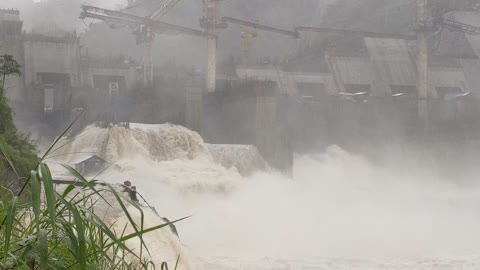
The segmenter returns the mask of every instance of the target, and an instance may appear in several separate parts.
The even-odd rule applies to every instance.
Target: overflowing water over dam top
[[[139,192],[160,215],[173,220],[187,216],[192,217],[177,224],[179,244],[154,246],[155,259],[172,262],[175,252],[184,254],[187,263],[183,267],[195,269],[432,269],[478,269],[480,265],[480,236],[477,232],[480,224],[480,188],[471,185],[466,186],[431,172],[429,168],[412,170],[408,167],[388,168],[373,164],[363,157],[349,153],[336,146],[332,146],[316,154],[296,157],[292,177],[287,177],[261,164],[261,156],[249,146],[207,145],[198,134],[180,126],[170,125],[148,125],[132,124],[130,129],[119,127],[102,128],[90,126],[74,138],[62,140],[54,153],[57,157],[50,162],[58,179],[68,177],[57,164],[66,163],[71,165],[88,156],[96,155],[110,164],[95,178],[112,183],[132,182]],[[148,236],[150,243],[171,241],[171,231],[168,236],[155,234]],[[148,221],[152,226],[160,220],[151,212]],[[247,169],[251,173],[245,174],[240,171]],[[236,168],[240,164],[249,168]]]

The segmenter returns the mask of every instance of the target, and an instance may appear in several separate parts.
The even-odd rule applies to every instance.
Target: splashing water
[[[207,148],[202,139],[198,134],[183,127],[169,124],[152,126],[136,124],[132,124],[132,129],[127,129],[122,127],[114,126],[110,128],[102,128],[94,126],[89,126],[79,135],[71,141],[67,140],[61,141],[58,145],[56,152],[65,155],[62,159],[68,162],[77,157],[78,153],[89,154],[95,154],[111,162],[115,162],[122,159],[128,159],[138,157],[148,160],[161,161],[179,159],[193,159],[202,156],[209,156]]]
[[[480,269],[480,236],[477,232],[480,224],[480,189],[473,187],[466,188],[428,174],[428,168],[423,171],[409,171],[407,167],[395,170],[377,167],[361,157],[352,155],[337,147],[332,147],[322,154],[296,158],[293,180],[272,172],[259,173],[244,178],[234,169],[226,169],[213,161],[207,148],[198,134],[176,126],[142,127],[132,131],[115,128],[104,130],[90,127],[82,137],[67,149],[72,152],[95,151],[103,153],[122,168],[108,171],[101,177],[114,183],[130,179],[161,215],[174,219],[193,214],[193,217],[177,225],[182,243],[186,246],[197,269],[454,269]],[[158,253],[170,252],[159,246]],[[105,137],[109,137],[109,145],[105,146]]]
[[[245,176],[249,176],[258,171],[264,171],[269,170],[268,163],[265,161],[256,147],[251,145],[229,145],[209,144],[207,147],[215,162],[216,162],[227,168],[234,167],[238,169],[241,174]]]

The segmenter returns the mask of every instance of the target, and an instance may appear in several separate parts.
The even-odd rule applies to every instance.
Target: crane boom
[[[452,20],[446,19],[441,19],[438,23],[442,26],[453,31],[460,31],[470,35],[480,35],[480,27],[467,24]]]
[[[223,16],[222,21],[226,23],[231,23],[249,27],[256,29],[263,30],[280,34],[287,35],[292,37],[297,38],[299,37],[299,33],[296,31],[285,30],[283,29],[273,27],[260,24],[242,20],[230,17],[224,17]]]
[[[210,35],[203,31],[191,28],[180,26],[175,25],[158,21],[153,21],[150,23],[153,28],[159,30],[163,30],[167,29],[182,34],[199,37],[209,37]]]
[[[82,7],[83,13],[94,14],[96,14],[106,16],[114,17],[117,19],[131,21],[139,23],[144,23],[145,19],[141,17],[121,12],[92,6],[84,5],[82,5]],[[82,16],[79,18],[83,18]]]
[[[159,21],[153,21],[140,17],[116,11],[88,6],[84,6],[85,8],[81,14],[80,18],[90,18],[107,21],[114,21],[120,23],[137,24],[138,26],[143,25],[147,25],[151,26],[153,30],[160,31],[170,30],[171,31],[193,36],[204,37],[208,37],[208,35],[203,31],[186,27],[171,24]]]
[[[156,20],[160,18],[170,11],[174,6],[180,2],[180,0],[165,0],[159,8],[148,17],[152,20]]]
[[[155,37],[154,32],[164,33],[167,32],[178,33],[193,36],[211,38],[211,35],[203,31],[175,25],[154,20],[149,16],[145,17],[141,17],[117,11],[91,6],[82,5],[81,19],[90,18],[116,24],[125,25],[135,29],[134,35],[137,35],[137,44],[143,43],[145,47],[144,52],[144,57],[143,61],[144,65],[144,83],[147,84],[153,81],[153,72],[152,47]],[[168,0],[169,5],[164,6],[164,10],[171,6],[175,1]]]
[[[80,19],[88,18],[100,20],[107,22],[111,22],[119,24],[127,25],[132,27],[138,27],[143,24],[136,21],[137,20],[123,19],[117,18],[105,15],[98,14],[87,12],[83,11],[85,12],[81,12]]]

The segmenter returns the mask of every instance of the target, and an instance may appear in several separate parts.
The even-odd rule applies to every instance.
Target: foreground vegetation
[[[5,96],[5,78],[9,76],[16,76],[21,75],[20,66],[11,55],[4,55],[0,57],[2,64],[0,64],[0,186],[5,186],[14,190],[23,184],[33,168],[38,164],[39,160],[37,156],[37,150],[29,140],[27,136],[23,135],[18,132],[14,123],[13,113]],[[6,155],[10,159],[5,159]]]
[[[56,191],[49,167],[43,161],[52,151],[53,145],[41,159],[36,155],[37,151],[25,136],[19,134],[14,124],[12,112],[3,93],[3,82],[0,93],[0,269],[16,269],[20,270],[73,269],[85,270],[90,269],[169,269],[166,263],[157,264],[149,259],[150,253],[143,239],[145,234],[167,227],[170,223],[164,224],[151,228],[145,228],[143,223],[144,215],[142,208],[131,202],[109,185],[98,187],[96,180],[87,180],[71,167],[64,166],[77,180],[81,186],[68,185],[62,193]],[[114,231],[114,224],[107,224],[96,212],[94,205],[102,202],[106,205],[119,208],[119,215],[125,215],[129,222],[123,231]],[[12,57],[2,57],[6,60],[1,70],[4,76],[16,74],[20,74],[20,67]],[[141,214],[140,221],[135,221],[127,209],[130,202]],[[127,247],[126,241],[138,238],[139,247]],[[132,227],[134,232],[127,235],[127,226]],[[65,132],[59,138],[65,136]]]
[[[99,187],[94,180],[88,181],[71,167],[65,166],[82,183],[81,192],[72,184],[68,186],[62,193],[56,192],[48,165],[40,163],[37,169],[32,171],[27,190],[29,201],[25,202],[19,199],[19,194],[11,194],[0,203],[0,265],[0,269],[139,269],[163,269],[167,267],[165,263],[158,265],[148,259],[150,256],[149,251],[143,240],[144,235],[148,233],[170,225],[164,224],[151,228],[144,228],[143,223],[144,213],[140,207],[136,207],[141,213],[141,221],[135,221],[127,209],[128,199],[118,192],[111,186]],[[108,224],[99,216],[95,213],[94,205],[102,201],[111,206],[118,204],[122,210],[120,215],[126,215],[135,233],[125,234],[125,229],[121,232],[115,231],[112,224]],[[140,246],[133,250],[124,243],[134,238],[139,239]],[[112,196],[117,200],[113,202],[104,198]]]

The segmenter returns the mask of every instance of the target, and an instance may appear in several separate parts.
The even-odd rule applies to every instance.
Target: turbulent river
[[[182,127],[170,125],[157,125],[153,126],[133,124],[130,130],[118,127],[103,129],[91,126],[56,152],[57,157],[55,162],[73,164],[89,155],[95,154],[115,164],[98,177],[103,180],[118,184],[130,180],[159,214],[172,220],[187,216],[192,216],[177,225],[180,241],[169,232],[152,234],[149,238],[156,260],[175,261],[176,254],[182,254],[183,269],[333,269],[396,269],[480,269],[480,188],[460,186],[428,171],[403,167],[392,169],[378,166],[361,157],[350,154],[335,146],[315,155],[296,157],[292,179],[269,170],[256,172],[246,177],[233,167],[227,168],[216,162],[219,154],[212,153],[199,135]],[[220,150],[231,163],[254,167],[258,162],[248,163],[253,157]],[[152,214],[148,222],[153,226],[159,220]],[[57,177],[66,177],[57,169]]]

